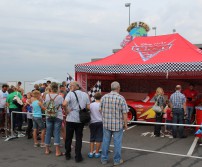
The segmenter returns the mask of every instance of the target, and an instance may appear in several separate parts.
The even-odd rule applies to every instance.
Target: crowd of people
[[[89,158],[101,158],[102,164],[106,164],[109,160],[108,153],[112,135],[114,136],[114,144],[116,145],[114,155],[114,165],[118,165],[124,162],[121,157],[121,147],[123,132],[123,128],[127,129],[127,116],[128,108],[125,99],[119,94],[120,90],[120,84],[114,81],[111,85],[111,92],[103,96],[98,91],[95,95],[95,102],[91,103],[88,94],[82,91],[77,81],[71,82],[68,88],[65,81],[60,85],[54,82],[46,81],[48,82],[38,85],[34,85],[34,89],[32,91],[25,94],[20,82],[15,86],[10,86],[4,84],[0,93],[0,109],[1,119],[0,121],[2,130],[5,126],[5,116],[5,112],[8,117],[8,129],[11,129],[10,121],[11,114],[13,115],[12,130],[16,136],[19,131],[22,131],[23,122],[26,121],[27,125],[26,132],[28,140],[29,139],[33,138],[34,147],[40,147],[45,149],[44,151],[45,155],[49,155],[53,150],[50,149],[51,141],[51,137],[53,137],[53,141],[55,148],[55,156],[65,156],[66,160],[71,159],[72,142],[74,134],[76,140],[74,148],[75,148],[75,161],[80,162],[84,160],[81,152],[82,146],[83,129],[85,124],[80,122],[79,115],[80,107],[89,109],[91,118],[89,123],[90,133],[90,147],[88,155]],[[65,145],[65,154],[61,150],[61,135]],[[21,112],[25,114],[15,113],[17,112]],[[39,141],[39,132],[40,134],[40,144]],[[102,154],[100,151],[102,148]]]
[[[161,123],[164,117],[166,122],[167,123],[182,124],[187,123],[185,124],[190,124],[193,122],[192,117],[193,119],[194,106],[195,108],[197,97],[198,97],[198,93],[194,88],[194,84],[190,83],[189,87],[182,92],[182,88],[181,85],[176,85],[175,90],[175,92],[171,95],[169,100],[165,100],[164,97],[164,93],[163,88],[159,87],[156,89],[155,100],[156,104],[161,107],[161,112],[156,112],[155,118],[156,122],[157,122]],[[179,132],[179,138],[184,138],[188,137],[184,134],[184,126],[181,126],[177,127],[177,125],[166,125],[165,132],[165,134],[171,134],[174,139],[178,136],[178,130]],[[161,136],[161,125],[155,125],[154,128],[154,134],[157,138]]]
[[[127,118],[128,107],[125,98],[119,94],[121,88],[119,83],[115,81],[111,83],[111,92],[106,94],[102,98],[102,94],[97,92],[94,97],[96,102],[90,102],[88,94],[81,90],[80,86],[77,81],[72,81],[67,90],[67,85],[65,81],[60,85],[54,82],[48,81],[47,82],[39,85],[34,85],[34,89],[26,94],[25,95],[20,82],[15,86],[10,87],[5,83],[0,91],[0,126],[2,133],[4,129],[5,117],[4,113],[8,113],[8,129],[11,129],[10,120],[11,113],[15,111],[27,113],[25,118],[22,114],[13,113],[13,131],[16,136],[17,132],[22,130],[23,121],[27,122],[26,134],[28,139],[33,138],[34,147],[41,147],[45,149],[44,154],[49,155],[52,151],[50,148],[52,136],[55,149],[55,156],[65,156],[66,160],[70,160],[72,157],[72,142],[74,134],[76,139],[75,146],[75,161],[79,162],[83,161],[82,151],[82,145],[83,129],[85,124],[80,122],[79,115],[80,108],[86,108],[90,110],[91,120],[89,125],[90,131],[90,147],[88,155],[89,158],[101,158],[101,164],[107,164],[109,160],[108,152],[112,136],[114,141],[114,152],[113,161],[115,166],[124,163],[121,154],[123,132],[124,128],[126,130],[128,125]],[[194,108],[194,103],[197,97],[197,91],[194,90],[194,85],[190,84],[189,88],[182,93],[182,87],[179,85],[176,86],[175,91],[170,97],[170,99],[165,101],[163,88],[159,87],[156,89],[155,100],[157,105],[160,106],[162,112],[156,114],[156,122],[162,122],[163,118],[169,123],[184,124],[184,115],[186,115],[186,123],[190,124]],[[165,133],[172,134],[173,138],[177,138],[177,130],[179,130],[179,138],[185,138],[183,125],[179,127],[175,126],[166,125]],[[162,125],[154,125],[154,136],[160,137]],[[65,154],[61,150],[61,135],[65,145]],[[40,142],[39,144],[38,136],[40,132]]]

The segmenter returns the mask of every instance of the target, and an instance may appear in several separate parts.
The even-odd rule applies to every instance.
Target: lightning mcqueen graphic
[[[127,103],[129,108],[128,117],[128,121],[137,121],[135,120],[142,121],[154,121],[155,113],[152,109],[152,105],[153,106],[155,102],[154,98],[155,94],[155,92],[151,92],[153,93],[149,93],[143,100],[139,101],[130,100],[126,100]],[[169,99],[171,93],[164,93],[164,96],[165,100]]]

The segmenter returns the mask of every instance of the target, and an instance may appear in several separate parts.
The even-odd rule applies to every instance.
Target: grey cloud
[[[67,72],[74,76],[74,65],[79,63],[88,62],[93,58],[99,58],[107,56],[111,54],[113,49],[120,48],[119,44],[127,34],[126,30],[128,25],[128,8],[125,8],[124,3],[129,1],[115,0],[104,0],[100,1],[88,0],[83,1],[79,0],[12,0],[12,2],[7,0],[0,0],[0,17],[1,21],[0,30],[0,54],[4,58],[0,61],[3,62],[2,68],[7,69],[5,74],[5,72],[0,71],[1,80],[33,80],[42,78],[48,76],[52,76],[61,80],[64,80]],[[193,42],[201,43],[201,39],[197,37],[202,36],[201,31],[202,26],[199,22],[200,12],[202,8],[202,4],[200,0],[193,1],[189,0],[169,0],[165,1],[155,0],[151,1],[147,0],[143,4],[141,0],[131,1],[131,22],[136,21],[144,21],[151,26],[157,26],[157,34],[162,34],[171,33],[173,28],[187,39]],[[148,35],[152,35],[155,33],[151,30]],[[18,72],[18,75],[13,71]]]

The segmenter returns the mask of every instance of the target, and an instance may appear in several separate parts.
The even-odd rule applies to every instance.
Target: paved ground
[[[119,166],[124,167],[135,167],[133,166],[142,167],[197,167],[202,166],[202,146],[197,145],[192,157],[188,157],[187,155],[194,140],[193,132],[187,130],[188,138],[184,139],[178,139],[180,138],[173,139],[166,137],[158,137],[160,138],[150,137],[152,136],[151,132],[153,131],[153,127],[144,125],[138,125],[136,126],[131,126],[130,129],[124,132],[122,155],[125,163]],[[88,167],[90,166],[95,167],[109,167],[113,166],[113,160],[112,162],[113,153],[110,153],[110,162],[106,165],[101,165],[100,159],[89,159],[87,156],[89,146],[88,142],[89,138],[89,130],[87,127],[84,131],[83,143],[83,147],[82,151],[84,159],[83,163],[75,163],[74,158],[66,162],[65,157],[55,157],[54,150],[52,147],[53,152],[49,155],[44,155],[44,149],[40,148],[33,148],[33,139],[29,140],[25,137],[11,140],[6,142],[1,137],[0,142],[0,167],[55,167],[79,167],[77,166]],[[111,149],[113,151],[113,141]],[[72,152],[72,156],[74,156],[74,152]],[[64,148],[61,149],[65,152]]]

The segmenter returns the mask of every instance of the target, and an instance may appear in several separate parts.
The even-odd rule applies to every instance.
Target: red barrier
[[[202,107],[200,106],[201,107],[196,107],[196,123],[197,125],[201,125],[202,123]],[[197,134],[196,136],[200,138],[202,137],[202,134]],[[196,132],[199,128],[200,127],[196,127]]]

